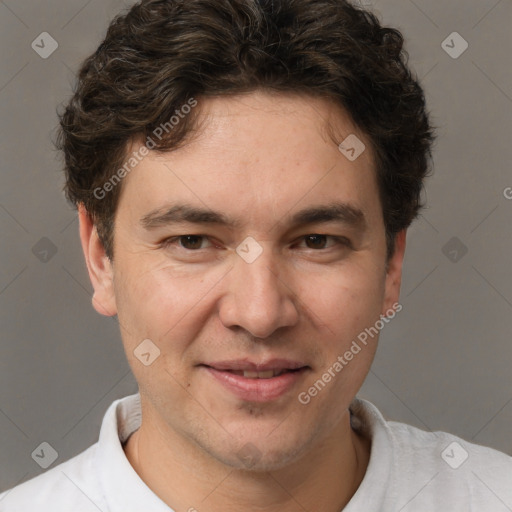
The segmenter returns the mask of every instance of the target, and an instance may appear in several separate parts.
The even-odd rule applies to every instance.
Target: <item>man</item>
[[[371,366],[379,331],[400,311],[399,294],[407,228],[416,215],[433,139],[422,90],[407,68],[399,31],[381,27],[375,16],[343,0],[145,0],[112,22],[104,42],[82,67],[75,94],[62,115],[60,145],[66,158],[67,196],[79,209],[81,241],[94,290],[93,305],[100,314],[118,317],[126,355],[139,385],[139,394],[114,402],[105,415],[98,443],[76,457],[0,496],[0,510],[13,511],[277,511],[353,512],[357,511],[512,510],[512,458],[441,432],[429,433],[384,419],[373,404],[354,398]]]

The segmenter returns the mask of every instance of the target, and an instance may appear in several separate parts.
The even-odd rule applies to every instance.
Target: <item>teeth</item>
[[[227,370],[231,373],[235,375],[242,376],[246,378],[253,379],[267,379],[279,376],[286,372],[292,370],[282,369],[276,370],[257,371],[241,370]]]
[[[285,370],[266,370],[268,371],[263,371],[259,372],[255,371],[243,371],[243,375],[245,378],[256,379],[267,379],[272,378],[281,374]]]

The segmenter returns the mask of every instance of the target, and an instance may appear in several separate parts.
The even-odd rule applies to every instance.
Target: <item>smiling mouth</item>
[[[261,371],[239,370],[223,370],[236,375],[241,376],[245,378],[252,379],[269,379],[280,376],[285,373],[298,372],[303,368],[299,368],[297,369],[281,369]]]
[[[275,400],[288,394],[303,381],[305,375],[312,369],[308,366],[297,362],[281,361],[276,361],[263,364],[257,364],[244,361],[233,361],[209,365],[205,364],[199,365],[225,389],[231,394],[242,400],[261,403]]]

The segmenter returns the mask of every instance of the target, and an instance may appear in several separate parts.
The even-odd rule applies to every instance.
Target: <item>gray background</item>
[[[426,196],[429,206],[409,232],[402,299],[403,311],[383,332],[375,363],[360,395],[375,402],[386,416],[430,430],[444,430],[512,454],[512,361],[511,324],[512,301],[511,242],[512,201],[505,198],[507,187],[512,187],[511,159],[512,99],[511,33],[512,5],[510,0],[379,0],[360,2],[373,7],[385,22],[404,31],[413,67],[422,81],[439,135],[435,151],[435,174],[428,182]],[[1,155],[0,226],[1,239],[0,300],[2,342],[0,346],[0,492],[42,472],[30,455],[43,442],[49,442],[59,454],[56,465],[96,442],[102,417],[112,400],[136,392],[137,387],[124,357],[116,320],[101,317],[92,309],[90,286],[77,235],[76,214],[63,198],[61,164],[51,144],[56,124],[55,108],[69,97],[74,69],[97,47],[111,17],[131,2],[116,0],[43,0],[0,0],[1,67],[0,80]],[[443,49],[442,42],[456,30],[469,44],[468,50],[455,60]],[[45,60],[30,45],[45,30],[60,44],[57,50]],[[459,43],[449,38],[447,44],[459,50]]]

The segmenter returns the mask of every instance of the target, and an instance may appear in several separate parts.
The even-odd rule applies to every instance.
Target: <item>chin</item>
[[[267,433],[260,436],[246,432],[240,437],[233,437],[230,445],[222,447],[202,446],[213,457],[224,464],[235,469],[253,472],[267,472],[279,470],[289,465],[303,457],[311,442],[304,438],[304,432],[294,435],[288,432],[286,437],[269,438]]]

